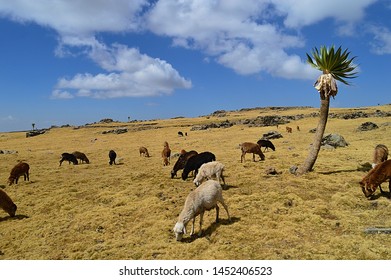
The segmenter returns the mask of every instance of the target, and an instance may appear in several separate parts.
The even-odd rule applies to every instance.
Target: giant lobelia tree
[[[316,130],[313,143],[311,146],[309,154],[303,164],[297,169],[296,174],[299,175],[312,171],[314,165],[317,159],[328,118],[330,101],[330,97],[335,97],[338,92],[337,81],[344,83],[342,84],[350,85],[347,81],[347,79],[355,78],[357,73],[355,71],[357,66],[352,63],[356,57],[349,57],[350,53],[346,48],[343,52],[340,46],[336,51],[333,45],[329,48],[322,46],[319,51],[316,47],[312,51],[312,57],[307,53],[307,62],[313,67],[323,72],[322,73],[314,84],[314,86],[320,95],[320,118]]]

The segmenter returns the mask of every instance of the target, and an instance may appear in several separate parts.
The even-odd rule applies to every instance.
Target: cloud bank
[[[365,10],[377,0],[328,0],[249,0],[245,1],[225,0],[162,0],[156,1],[134,0],[95,1],[92,6],[90,1],[68,0],[39,0],[35,1],[21,0],[0,2],[0,16],[24,23],[32,22],[55,30],[59,36],[59,43],[55,54],[65,56],[72,53],[72,47],[78,47],[103,70],[101,74],[79,73],[70,78],[59,78],[52,95],[53,98],[67,98],[82,97],[105,98],[151,96],[170,94],[177,89],[187,89],[192,87],[191,80],[184,78],[169,62],[143,54],[138,49],[118,44],[107,45],[96,38],[102,32],[112,33],[151,32],[157,35],[171,38],[173,46],[201,51],[209,58],[241,75],[266,74],[287,79],[313,79],[317,73],[294,52],[305,47],[305,39],[299,30],[327,19],[337,23],[342,33],[350,33],[365,16]],[[377,39],[373,45],[373,50],[378,53],[391,53],[390,31],[377,27],[369,30]]]

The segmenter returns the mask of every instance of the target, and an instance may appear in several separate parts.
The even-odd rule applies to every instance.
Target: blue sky
[[[252,107],[283,106],[308,106],[319,107],[319,96],[312,84],[320,73],[306,63],[306,55],[315,47],[336,45],[349,49],[359,67],[358,78],[351,80],[352,86],[339,85],[339,93],[331,103],[331,107],[359,107],[390,103],[389,77],[391,61],[391,0],[385,0],[245,0],[241,1],[231,0],[161,0],[155,1],[133,0],[92,1],[86,0],[12,0],[0,0],[0,90],[2,105],[0,112],[0,131],[29,130],[33,122],[38,129],[57,125],[80,125],[108,118],[121,121],[170,118],[179,116],[192,117],[209,114],[217,110],[233,110]]]

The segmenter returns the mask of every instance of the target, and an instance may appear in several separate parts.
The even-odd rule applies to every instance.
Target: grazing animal
[[[178,136],[183,137],[184,136],[183,132],[179,131],[178,132]]]
[[[389,184],[389,198],[391,198],[391,160],[387,160],[383,162],[378,164],[372,169],[368,172],[368,173],[359,183],[365,196],[365,197],[369,197],[373,195],[373,194],[379,186],[381,193],[384,193],[380,185],[384,182],[390,179]]]
[[[181,153],[172,170],[171,171],[171,179],[172,179],[177,175],[177,171],[183,169],[188,159],[198,154],[199,153],[194,150],[192,150],[188,152],[184,151],[186,150],[181,150]]]
[[[148,150],[146,147],[141,146],[139,149],[140,156],[142,156],[142,155],[146,157],[150,157]]]
[[[286,132],[288,133],[292,133],[292,128],[290,127],[286,127]]]
[[[17,207],[12,200],[4,191],[0,189],[0,207],[12,217],[14,217],[17,209]]]
[[[194,225],[196,216],[200,215],[200,224],[199,237],[202,233],[202,225],[204,212],[216,208],[216,224],[219,219],[219,209],[218,202],[222,204],[227,213],[229,221],[232,221],[229,214],[228,207],[224,201],[222,194],[222,188],[220,184],[216,181],[212,180],[208,180],[202,184],[197,188],[188,194],[183,209],[181,212],[173,229],[177,241],[179,241],[183,238],[183,234],[186,234],[186,227],[190,220],[192,220],[192,229],[190,235],[194,235]]]
[[[210,152],[203,152],[189,158],[186,163],[183,170],[182,175],[182,179],[185,180],[187,179],[190,172],[193,171],[195,176],[197,175],[198,171],[202,164],[216,160],[216,158],[214,154]]]
[[[239,145],[241,149],[242,152],[241,157],[241,161],[242,163],[245,159],[245,154],[248,153],[252,153],[253,155],[253,160],[255,163],[255,154],[257,154],[260,156],[261,160],[265,160],[265,157],[261,150],[260,146],[256,143],[246,142],[244,142]]]
[[[166,166],[170,164],[170,162],[171,150],[170,150],[168,142],[165,141],[164,143],[164,147],[162,153],[163,161],[163,165]]]
[[[219,182],[220,184],[220,179],[222,180],[224,185],[226,184],[224,178],[223,173],[225,166],[220,162],[216,161],[212,161],[212,162],[205,163],[200,167],[196,176],[194,180],[193,181],[196,186],[199,186],[202,182],[205,179],[209,180],[215,177]]]
[[[115,161],[117,156],[116,152],[114,150],[110,150],[109,153],[109,160],[110,158],[109,163],[110,165],[114,164],[115,166],[116,162]]]
[[[30,165],[25,162],[19,162],[13,167],[10,173],[10,175],[8,179],[9,186],[10,186],[14,183],[17,184],[18,182],[19,177],[23,175],[24,177],[24,181],[29,181],[29,173]]]
[[[76,158],[77,159],[81,160],[80,161],[80,163],[83,163],[84,162],[88,164],[90,163],[89,160],[85,154],[81,152],[76,151],[72,153]]]
[[[298,125],[297,127],[297,131],[300,131],[300,127]]]
[[[75,165],[79,164],[78,163],[78,161],[76,157],[75,156],[75,155],[68,153],[62,153],[60,161],[60,165],[58,166],[61,166],[63,161],[68,161],[70,165],[71,162]]]
[[[373,153],[373,160],[372,167],[374,167],[378,164],[387,160],[388,158],[388,149],[385,145],[381,144],[378,144],[375,148],[375,149]]]
[[[275,147],[271,141],[269,140],[267,140],[261,139],[257,141],[257,144],[261,147],[265,147],[264,151],[268,150],[268,148],[270,148],[274,151],[275,151]]]

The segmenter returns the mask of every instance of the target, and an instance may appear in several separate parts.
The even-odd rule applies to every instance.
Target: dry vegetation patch
[[[368,227],[391,227],[391,201],[382,195],[367,201],[357,183],[366,173],[358,170],[360,165],[371,161],[373,148],[380,143],[390,146],[390,127],[391,117],[376,117],[349,119],[330,118],[325,133],[339,133],[349,142],[349,146],[332,150],[321,150],[313,172],[300,177],[289,174],[291,165],[301,165],[307,154],[314,135],[308,131],[316,126],[318,119],[309,115],[317,112],[317,108],[288,108],[279,110],[261,109],[226,112],[223,117],[209,116],[194,118],[179,118],[136,123],[116,123],[75,128],[70,127],[54,128],[42,135],[26,138],[24,133],[0,133],[0,149],[19,151],[15,154],[0,154],[0,186],[18,206],[16,218],[11,218],[0,210],[0,259],[390,259],[390,235],[368,235],[363,232]],[[214,224],[215,211],[207,212],[204,218],[204,234],[199,238],[186,235],[183,242],[176,242],[172,230],[189,191],[195,188],[191,178],[184,182],[180,176],[170,179],[170,172],[176,160],[172,157],[170,166],[163,166],[161,155],[164,141],[168,141],[173,155],[182,149],[213,152],[224,165],[227,185],[223,191],[233,222],[228,221],[225,211],[220,212],[221,223]],[[228,128],[191,131],[191,126],[228,120],[235,121],[272,114],[284,116],[302,114],[308,116],[290,123],[291,128],[301,127],[287,135],[284,124],[279,127],[252,127],[236,124]],[[265,132],[278,130],[284,138],[272,140],[277,151],[265,151],[266,161],[252,162],[252,155],[246,155],[246,161],[240,164],[239,142],[257,142]],[[25,182],[22,177],[17,185],[7,186],[7,180],[11,169],[20,159],[30,163],[30,182]],[[59,167],[60,153],[77,151],[85,152],[91,164],[72,165],[65,162]],[[357,131],[357,127],[368,120],[379,125],[379,129],[363,132]],[[108,151],[114,149],[122,160],[121,164],[109,166]],[[391,106],[360,108],[362,112],[391,111]],[[121,134],[102,134],[102,132],[116,127],[127,128],[129,132]],[[151,157],[139,157],[138,146],[147,146]],[[281,173],[277,175],[266,175],[265,170],[271,166]],[[349,113],[356,109],[331,109],[332,113]],[[187,132],[189,136],[179,137],[177,131]]]

